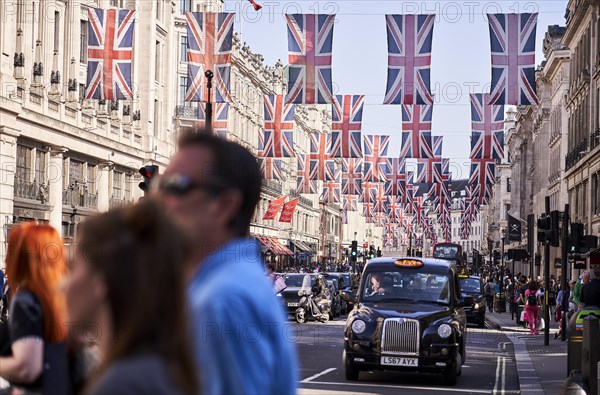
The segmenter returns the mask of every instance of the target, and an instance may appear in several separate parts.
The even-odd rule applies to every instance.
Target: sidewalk
[[[519,384],[521,393],[530,395],[545,394],[558,394],[562,384],[567,377],[567,342],[561,341],[560,337],[554,340],[554,335],[558,330],[558,325],[551,317],[550,322],[550,337],[548,346],[544,346],[544,335],[542,330],[539,335],[530,335],[529,330],[517,325],[511,316],[507,309],[507,313],[493,313],[487,312],[486,316],[491,325],[505,334],[513,344],[519,380]]]

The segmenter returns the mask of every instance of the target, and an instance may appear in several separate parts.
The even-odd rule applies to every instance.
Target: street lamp
[[[498,312],[506,312],[506,304],[504,288],[504,275],[505,271],[504,262],[504,247],[506,235],[506,229],[502,227],[501,233],[502,231],[501,246],[501,263],[500,286],[499,299],[498,308]]]

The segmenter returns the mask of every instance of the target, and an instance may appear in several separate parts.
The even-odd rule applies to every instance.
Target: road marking
[[[395,389],[411,389],[424,391],[447,392],[455,392],[476,393],[489,394],[489,390],[475,389],[468,389],[440,387],[407,386],[388,385],[372,383],[364,383],[342,382],[322,382],[310,381],[312,382],[306,383],[311,385],[315,384],[322,385],[334,385],[338,387],[340,386],[369,387],[394,388]],[[510,393],[517,393],[517,391],[510,391]]]
[[[495,382],[494,388],[492,394],[505,394],[506,366],[506,358],[503,356],[497,356],[497,362]]]
[[[337,369],[338,368],[329,368],[319,373],[309,377],[301,381],[301,383],[306,383],[310,382],[315,379],[319,377],[329,373]]]

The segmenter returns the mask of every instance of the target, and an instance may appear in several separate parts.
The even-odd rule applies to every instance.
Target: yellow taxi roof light
[[[396,266],[405,267],[419,268],[423,266],[424,264],[422,261],[414,259],[399,259],[394,262]]]

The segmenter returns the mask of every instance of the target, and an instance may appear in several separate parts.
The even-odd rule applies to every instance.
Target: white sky
[[[419,13],[438,15],[434,26],[431,75],[431,87],[436,97],[433,115],[433,135],[444,135],[443,156],[451,159],[454,180],[468,177],[468,159],[470,148],[470,118],[469,93],[488,92],[491,72],[489,34],[486,13],[538,12],[536,64],[543,61],[542,46],[543,38],[548,25],[565,25],[566,0],[520,1],[436,1],[354,0],[328,1],[305,0],[287,1],[256,1],[264,7],[256,13],[247,0],[225,0],[223,12],[236,12],[240,17],[236,18],[235,31],[242,32],[242,41],[246,41],[253,52],[263,54],[266,64],[272,65],[279,59],[287,65],[287,31],[283,14],[302,13],[335,13],[337,17],[334,29],[332,74],[335,94],[362,94],[366,96],[362,126],[363,134],[383,134],[392,136],[388,156],[397,156],[400,150],[401,138],[401,106],[382,105],[387,80],[387,47],[385,14]]]

